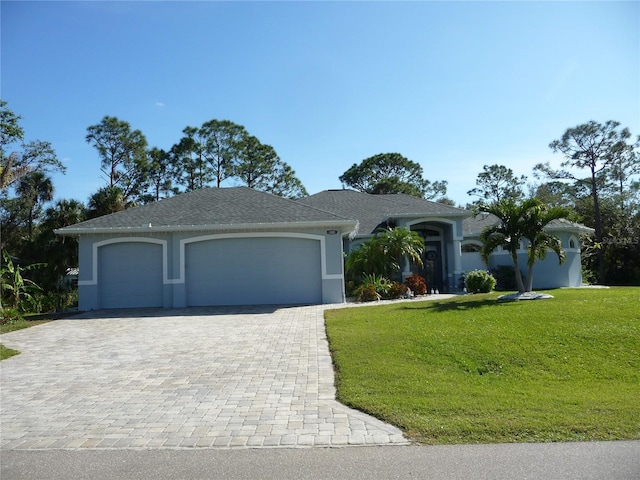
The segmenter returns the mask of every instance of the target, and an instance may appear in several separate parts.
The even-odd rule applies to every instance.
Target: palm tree
[[[382,275],[385,268],[382,248],[377,238],[373,237],[368,241],[360,245],[349,253],[346,260],[345,270],[350,279],[357,280],[361,277],[370,274]]]
[[[422,254],[424,251],[424,240],[416,233],[407,228],[390,228],[377,235],[382,246],[386,259],[385,266],[386,274],[391,276],[398,272],[402,271],[404,265],[405,259],[422,266]]]
[[[570,212],[564,208],[556,207],[550,208],[538,201],[538,204],[527,210],[524,223],[525,230],[523,235],[529,242],[527,249],[527,262],[528,270],[525,291],[531,291],[533,287],[533,267],[537,259],[543,260],[546,256],[547,252],[551,250],[557,254],[560,264],[564,263],[566,256],[561,244],[561,240],[556,236],[551,234],[543,229],[553,221],[567,217]]]
[[[86,217],[86,210],[84,205],[76,200],[61,199],[45,211],[40,233],[36,239],[37,247],[42,259],[46,259],[47,264],[45,268],[40,271],[41,275],[40,285],[48,291],[54,291],[68,268],[78,266],[78,240],[73,237],[55,235],[55,230],[67,226],[82,222]]]
[[[89,198],[88,205],[88,217],[93,218],[124,210],[127,207],[122,190],[118,187],[111,187],[107,186],[100,189]]]
[[[568,211],[561,208],[549,208],[536,199],[527,199],[521,203],[509,198],[505,198],[499,201],[489,204],[480,203],[478,211],[495,215],[500,221],[484,229],[480,236],[482,244],[480,253],[484,261],[488,264],[489,255],[500,246],[511,255],[514,266],[517,288],[520,293],[532,291],[533,279],[533,267],[536,260],[544,258],[549,248],[557,253],[561,264],[565,257],[559,239],[544,230],[551,221],[568,216]],[[524,239],[529,242],[527,249],[527,262],[528,272],[526,285],[524,284],[519,266],[518,252]]]
[[[31,240],[33,232],[33,221],[39,209],[40,203],[51,201],[53,198],[53,193],[54,189],[52,181],[43,171],[33,171],[20,180],[16,188],[16,192],[24,201],[28,209],[28,236]]]
[[[422,266],[422,254],[424,250],[424,241],[417,233],[405,228],[390,228],[381,232],[349,254],[346,263],[346,271],[352,278],[368,274],[384,275],[390,277],[401,271],[406,258]]]

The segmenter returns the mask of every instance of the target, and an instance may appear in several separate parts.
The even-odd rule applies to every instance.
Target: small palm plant
[[[387,275],[392,276],[402,271],[406,259],[422,267],[422,255],[424,251],[424,241],[417,233],[412,231],[407,228],[390,228],[378,235],[387,259],[385,266]]]
[[[377,234],[367,242],[362,244],[348,255],[346,262],[346,271],[350,277],[357,278],[369,274],[383,275],[389,278],[396,276],[403,269],[405,258],[417,264],[422,266],[422,254],[424,250],[424,241],[417,233],[405,228],[394,228],[385,230]]]

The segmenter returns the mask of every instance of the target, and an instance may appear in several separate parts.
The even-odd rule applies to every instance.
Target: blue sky
[[[214,118],[232,120],[275,149],[292,168],[310,193],[341,186],[338,177],[353,164],[377,153],[398,152],[422,165],[428,180],[449,180],[448,196],[462,205],[473,199],[467,196],[483,166],[498,163],[531,177],[532,165],[545,160],[558,165],[562,159],[547,147],[568,128],[589,121],[618,120],[635,135],[640,134],[640,2],[109,2],[17,2],[1,1],[1,96],[19,116],[27,139],[49,140],[68,169],[66,176],[55,175],[56,198],[74,198],[84,201],[106,182],[100,177],[98,153],[85,142],[86,129],[107,115],[119,117],[144,133],[150,145],[167,149],[180,140],[182,129]]]

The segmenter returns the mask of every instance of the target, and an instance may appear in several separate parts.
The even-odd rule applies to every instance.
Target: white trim
[[[311,228],[321,228],[325,229],[334,228],[338,228],[342,234],[350,234],[357,230],[358,226],[358,222],[351,220],[284,222],[266,223],[243,223],[233,224],[199,225],[158,226],[148,225],[137,227],[114,227],[76,228],[72,226],[54,230],[57,235],[103,234],[104,233],[114,234],[141,233],[173,233],[211,231],[228,230],[241,230]]]
[[[571,234],[568,239],[567,242],[567,246],[564,251],[580,251],[581,246],[579,237],[575,234]],[[573,242],[575,246],[571,246],[571,242]]]
[[[100,241],[92,244],[92,276],[91,280],[78,280],[78,286],[92,286],[98,284],[98,248],[111,244],[124,243],[147,243],[160,244],[162,247],[162,256],[163,284],[168,284],[171,282],[168,278],[167,249],[167,241],[159,239],[144,237],[124,237]]]
[[[173,283],[185,283],[185,277],[186,255],[185,250],[186,244],[212,240],[235,238],[299,238],[319,241],[320,245],[321,265],[322,279],[326,280],[343,279],[343,274],[327,274],[326,241],[324,236],[312,234],[281,232],[252,232],[250,233],[237,233],[215,234],[189,238],[180,240],[180,277],[170,281]]]
[[[439,222],[449,224],[452,228],[451,227],[452,235],[452,239],[462,241],[465,237],[462,235],[458,235],[457,232],[458,221],[440,217],[421,217],[406,223],[406,227],[410,229],[413,225],[421,223],[428,223]],[[441,235],[445,235],[444,234],[442,227],[438,227],[434,225],[430,225],[429,227],[435,230],[438,229],[441,231]]]

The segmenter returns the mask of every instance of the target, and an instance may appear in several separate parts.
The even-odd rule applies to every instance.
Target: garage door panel
[[[295,238],[241,238],[239,239],[220,239],[188,244],[186,248],[186,277],[187,303],[192,306],[213,305],[271,304],[314,303],[321,303],[321,281],[320,246],[318,241]]]
[[[138,242],[124,243],[101,246],[98,251],[98,260],[100,308],[108,308],[159,307],[163,305],[162,245]]]

